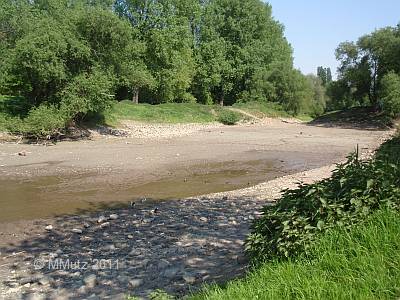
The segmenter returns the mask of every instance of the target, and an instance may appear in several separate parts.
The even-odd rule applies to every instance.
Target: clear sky
[[[378,28],[397,25],[400,21],[400,0],[267,0],[272,6],[274,18],[285,25],[285,35],[292,46],[294,50],[295,62],[295,67],[300,69],[304,73],[316,73],[316,67],[321,66],[331,67],[333,73],[335,74],[338,64],[335,58],[334,52],[339,43],[345,41],[354,41],[363,35],[369,33]]]

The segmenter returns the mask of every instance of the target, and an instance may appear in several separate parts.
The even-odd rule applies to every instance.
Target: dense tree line
[[[283,26],[272,17],[270,5],[258,0],[25,0],[0,0],[0,94],[21,95],[33,111],[40,109],[44,113],[57,111],[68,119],[79,119],[93,112],[99,112],[110,106],[114,100],[131,98],[134,102],[160,103],[167,102],[187,102],[231,104],[240,101],[270,101],[280,103],[287,111],[296,114],[302,111],[317,114],[324,110],[324,99],[319,98],[320,83],[314,78],[306,77],[293,68],[292,48],[283,35]]]
[[[400,113],[400,24],[396,27],[388,27],[377,30],[360,38],[355,42],[345,42],[340,44],[336,51],[336,57],[340,62],[340,66],[338,70],[338,80],[328,85],[329,109],[341,109],[359,105],[372,106],[377,110],[381,110],[394,117]]]

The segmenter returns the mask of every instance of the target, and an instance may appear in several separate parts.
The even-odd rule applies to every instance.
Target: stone
[[[141,279],[134,279],[129,281],[129,286],[133,289],[140,287],[143,284],[143,280]]]
[[[71,230],[73,232],[71,233],[81,234],[84,232],[80,229],[75,228]]]
[[[186,283],[191,284],[195,283],[196,281],[196,277],[189,274],[187,274],[183,276],[182,277]]]
[[[128,235],[127,238],[129,239],[133,239],[135,237],[132,235]]]
[[[165,277],[169,279],[171,279],[175,278],[178,273],[180,270],[180,269],[176,267],[172,267],[167,269],[161,274]]]
[[[103,223],[99,226],[102,228],[104,228],[110,226],[110,223],[108,222],[104,222],[106,223]]]
[[[94,288],[96,286],[97,282],[97,278],[95,274],[91,274],[87,276],[83,280],[87,288]]]
[[[100,216],[97,221],[98,223],[102,223],[108,220],[105,216]]]
[[[29,300],[42,300],[46,299],[45,295],[37,293],[34,293],[30,294],[24,299]]]
[[[111,214],[109,217],[109,219],[114,220],[116,220],[120,217],[116,214]]]
[[[162,259],[158,262],[157,267],[160,271],[160,269],[164,269],[168,267],[169,265],[170,267],[170,262],[164,259]]]
[[[208,222],[208,219],[205,217],[200,217],[200,219],[198,219],[202,222]]]
[[[86,228],[89,228],[90,226],[90,224],[86,222],[82,225]]]
[[[50,279],[48,277],[44,276],[45,277],[40,278],[38,282],[43,286],[51,285],[50,284]]]
[[[89,300],[99,300],[100,299],[99,296],[95,295],[97,294],[93,294],[91,295],[86,299]]]
[[[115,251],[116,249],[115,245],[113,244],[108,245],[104,246],[103,250],[104,249],[106,251]]]
[[[52,231],[54,229],[52,225],[49,225],[44,228],[48,231]]]
[[[87,292],[87,287],[84,285],[82,285],[79,289],[78,287],[77,293],[80,294],[86,294]]]

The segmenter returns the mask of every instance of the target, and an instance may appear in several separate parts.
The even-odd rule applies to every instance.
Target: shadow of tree
[[[249,198],[198,199],[194,198],[176,201],[151,201],[128,207],[70,216],[61,216],[53,219],[51,229],[46,221],[38,221],[32,230],[32,237],[15,243],[11,243],[1,249],[1,272],[4,276],[0,295],[14,299],[18,298],[39,297],[34,299],[82,299],[87,298],[116,299],[127,295],[146,296],[157,288],[174,295],[181,295],[200,288],[205,283],[219,283],[244,274],[247,264],[243,251],[243,243],[252,221],[266,202]]]
[[[349,109],[330,113],[317,118],[307,124],[313,126],[325,127],[329,128],[332,127],[348,129],[352,129],[367,130],[376,131],[387,130],[391,125],[391,121],[384,114],[377,112],[371,107],[357,107]]]

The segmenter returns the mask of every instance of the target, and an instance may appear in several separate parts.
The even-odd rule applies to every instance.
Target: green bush
[[[64,128],[68,120],[66,116],[55,106],[43,104],[38,107],[30,110],[26,118],[22,119],[18,118],[11,118],[6,120],[6,127],[9,132],[19,134],[26,136],[34,137],[51,136],[55,134]]]
[[[221,111],[218,117],[218,121],[223,124],[226,125],[234,125],[240,121],[241,119],[241,115],[238,113],[228,110],[225,110]]]
[[[111,90],[113,83],[109,76],[98,71],[95,71],[90,74],[84,73],[77,76],[72,80],[60,94],[61,102],[61,110],[71,119],[82,118],[88,114],[101,112],[111,107],[114,95],[111,95]]]
[[[373,212],[383,206],[399,208],[400,204],[400,165],[395,159],[398,154],[400,139],[396,139],[384,145],[376,158],[370,161],[359,161],[355,155],[351,156],[347,163],[339,165],[330,178],[314,184],[300,184],[299,189],[286,191],[282,198],[278,201],[276,205],[263,207],[263,216],[254,223],[246,244],[247,253],[257,262],[263,261],[273,258],[286,258],[307,251],[312,243],[320,233],[337,226],[347,227],[357,223]]]
[[[394,73],[390,73],[385,75],[382,81],[382,107],[385,112],[392,117],[396,117],[400,115],[400,76]]]

